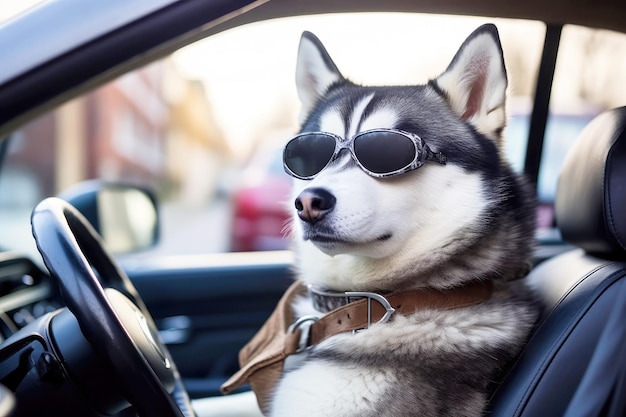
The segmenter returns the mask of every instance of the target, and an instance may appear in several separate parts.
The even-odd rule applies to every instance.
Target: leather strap
[[[297,328],[292,333],[287,330],[295,320],[291,306],[296,297],[306,294],[307,288],[301,281],[296,281],[286,292],[270,317],[249,343],[240,351],[239,358],[241,369],[221,386],[222,393],[230,393],[248,380],[257,396],[257,400],[263,412],[267,414],[272,393],[282,373],[284,359],[300,350],[301,329]],[[464,286],[445,290],[427,288],[387,294],[385,298],[395,310],[394,314],[408,315],[416,311],[428,309],[448,310],[465,307],[481,303],[491,297],[493,286],[491,281],[477,281]],[[338,334],[368,328],[368,323],[377,323],[388,311],[376,300],[360,299],[329,312],[310,325],[308,346],[315,345],[330,337]],[[368,300],[371,304],[368,312]]]
[[[296,281],[286,291],[272,314],[257,333],[239,352],[240,370],[229,378],[221,387],[221,391],[225,394],[230,393],[248,380],[251,374],[262,368],[284,360],[288,354],[296,351],[298,343],[293,339],[287,340],[287,329],[295,320],[292,305],[296,297],[306,294],[307,288],[301,281]]]
[[[419,310],[431,309],[442,310],[448,310],[470,306],[484,301],[490,298],[492,291],[492,281],[477,281],[464,286],[445,290],[439,290],[431,288],[426,288],[394,293],[384,296],[395,310],[394,315],[409,315]],[[360,299],[333,310],[320,318],[311,325],[309,345],[314,345],[334,335],[368,328],[368,299]],[[370,323],[376,323],[385,315],[386,311],[380,303],[371,300],[371,314]]]

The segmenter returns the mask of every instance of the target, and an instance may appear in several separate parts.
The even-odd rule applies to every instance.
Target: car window
[[[281,145],[298,130],[298,102],[294,82],[296,52],[301,32],[309,29],[321,38],[343,73],[354,81],[369,84],[422,84],[443,71],[465,37],[480,24],[493,20],[499,29],[509,73],[511,103],[506,154],[518,170],[523,166],[528,117],[546,26],[538,22],[483,18],[389,13],[301,17],[267,21],[232,29],[185,47],[169,57],[128,74],[26,125],[13,136],[0,177],[0,209],[12,215],[0,217],[9,220],[0,226],[0,247],[34,252],[28,221],[31,209],[41,198],[59,193],[80,181],[93,178],[142,184],[154,189],[160,202],[161,242],[156,248],[133,256],[196,254],[215,252],[281,249],[288,247],[289,177],[282,171]],[[587,121],[564,115],[550,120],[548,130],[558,137],[566,131],[576,131]],[[550,200],[551,185],[540,186],[540,197]],[[552,163],[549,159],[540,179],[551,177]]]
[[[554,214],[553,206],[558,180],[558,176],[568,151],[572,147],[583,128],[599,113],[607,109],[623,106],[626,102],[626,79],[623,72],[626,67],[626,35],[604,30],[596,30],[572,25],[568,25],[563,28],[553,83],[549,116],[547,122],[537,187],[537,193],[539,202],[538,223],[540,228],[549,228],[554,226],[556,220]],[[528,138],[529,118],[517,114],[528,114],[530,107],[528,102],[518,103],[512,114],[507,131],[508,146],[507,153],[510,157],[515,168],[519,171],[523,170],[526,143]]]

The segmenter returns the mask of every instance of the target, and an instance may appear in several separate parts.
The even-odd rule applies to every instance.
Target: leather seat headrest
[[[626,258],[626,106],[601,113],[581,133],[566,159],[559,178],[555,202],[555,208],[557,223],[565,240],[584,249],[588,253],[611,258]]]

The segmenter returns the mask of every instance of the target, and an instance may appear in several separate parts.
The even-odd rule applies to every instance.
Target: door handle
[[[182,344],[188,342],[192,333],[192,326],[191,319],[187,316],[182,315],[178,316],[173,316],[160,320],[159,333],[162,340],[165,344]]]

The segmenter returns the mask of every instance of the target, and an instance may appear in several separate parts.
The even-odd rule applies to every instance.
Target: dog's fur
[[[444,152],[448,159],[446,166],[429,161],[421,168],[396,177],[381,179],[370,177],[357,166],[347,152],[311,181],[295,180],[294,198],[311,189],[324,189],[337,199],[333,206],[319,222],[305,222],[294,213],[293,229],[299,278],[310,284],[338,291],[367,291],[384,292],[422,287],[449,288],[477,280],[492,280],[496,283],[492,299],[477,305],[454,310],[426,310],[407,316],[394,316],[390,323],[376,324],[361,333],[336,335],[310,349],[304,363],[283,375],[271,403],[271,416],[481,416],[486,405],[490,387],[523,346],[537,316],[532,294],[520,279],[528,269],[534,238],[534,201],[531,190],[503,158],[502,133],[506,123],[505,102],[507,79],[498,32],[493,25],[482,26],[467,38],[444,73],[424,86],[360,87],[343,77],[318,39],[306,31],[301,38],[297,66],[297,86],[302,105],[302,131],[326,131],[348,139],[363,130],[375,128],[397,128],[417,134],[436,152]],[[298,315],[317,314],[305,298],[294,307]]]

